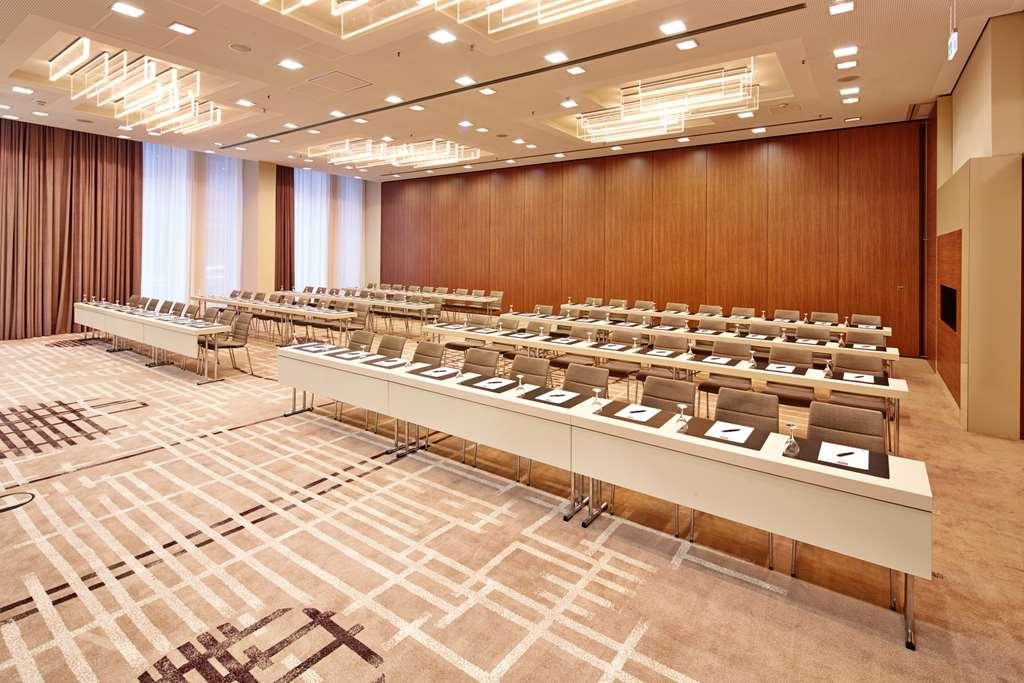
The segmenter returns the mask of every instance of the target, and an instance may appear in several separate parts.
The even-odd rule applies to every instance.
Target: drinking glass
[[[518,386],[517,391],[521,394],[524,390],[524,374],[517,374],[516,377],[518,381]]]
[[[681,428],[679,430],[680,433],[686,433],[688,430],[688,419],[686,415],[686,411],[688,407],[688,405],[684,403],[678,403],[677,406],[679,409],[679,420],[681,424]]]
[[[824,373],[825,378],[832,378],[833,376],[832,363],[832,359],[826,359],[826,367]]]
[[[594,387],[592,390],[594,397],[593,401],[596,405],[599,401],[602,389],[599,387]]]
[[[794,423],[787,423],[787,426],[789,433],[784,450],[784,454],[788,457],[794,457],[799,453],[800,449],[795,437],[795,431],[798,426]]]

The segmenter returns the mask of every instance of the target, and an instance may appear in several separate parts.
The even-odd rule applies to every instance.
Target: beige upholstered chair
[[[433,293],[434,291],[434,287],[426,286],[424,286],[419,289],[423,293]]]
[[[535,305],[533,312],[539,315],[551,315],[553,312],[553,306],[549,305]]]
[[[603,299],[599,297],[586,297],[584,304],[587,306],[603,306]]]
[[[735,317],[744,316],[751,317],[756,315],[754,308],[750,307],[745,307],[733,306],[730,313],[731,316],[737,316]]]
[[[718,394],[722,389],[727,388],[742,391],[749,391],[752,386],[750,378],[711,373],[707,379],[702,381],[698,385],[699,391],[707,394],[708,407],[706,414],[710,414],[710,394]],[[727,357],[738,360],[750,360],[751,349],[750,345],[742,342],[719,340],[714,343],[712,350],[713,355]]]
[[[679,403],[686,404],[686,414],[693,415],[694,411],[695,387],[693,383],[686,381],[653,376],[649,376],[643,383],[643,392],[640,404],[644,406],[677,412]]]
[[[886,346],[887,344],[885,337],[882,333],[862,330],[852,330],[846,333],[846,342],[850,344],[869,344],[875,346]]]
[[[570,352],[552,358],[550,362],[553,367],[565,369],[573,364],[585,366],[591,366],[595,364],[594,358],[587,356],[577,355]],[[573,326],[570,332],[570,336],[574,338],[583,340],[588,339],[588,332],[593,338],[594,334],[589,328],[582,326]]]
[[[412,360],[413,363],[426,363],[429,368],[435,368],[441,366],[443,359],[444,347],[439,343],[424,341],[420,341],[416,348]]]
[[[810,407],[808,430],[808,438],[884,453],[886,452],[886,431],[884,418],[876,411],[818,402],[811,402]]]
[[[772,319],[796,321],[800,319],[800,313],[798,310],[788,309],[775,309]]]
[[[715,413],[715,420],[739,424],[763,431],[778,432],[779,428],[779,405],[777,396],[727,388],[723,388],[719,393]]]
[[[725,321],[717,319],[701,319],[698,325],[698,329],[707,330],[726,331],[727,325]],[[703,339],[698,338],[694,342],[693,346],[696,352],[707,353],[711,351],[713,347],[713,338]]]
[[[651,365],[651,366],[643,368],[637,373],[637,380],[644,383],[648,377],[659,377],[669,379],[677,379],[679,374],[676,369],[657,365]],[[688,348],[687,343],[687,338],[673,335],[656,335],[654,339],[654,348],[659,349],[669,349],[679,351],[684,351]]]
[[[144,309],[147,311],[155,311],[159,303],[159,299],[155,298],[150,298]]]
[[[437,287],[434,289],[434,293],[437,294],[443,295],[448,294],[450,288],[446,287]]]
[[[795,332],[797,338],[829,341],[831,337],[831,333],[829,327],[820,327],[809,325],[801,325]]]
[[[367,330],[358,330],[351,333],[348,346],[353,350],[364,351],[370,351],[375,340],[375,334]]]
[[[885,373],[883,361],[877,357],[845,352],[837,352],[833,366],[833,376],[840,379],[845,372],[872,375],[876,377],[884,377]],[[829,402],[837,405],[878,411],[884,415],[888,415],[887,403],[884,397],[863,395],[832,390]]]
[[[163,315],[164,314],[168,314],[173,306],[173,302],[167,300],[162,303],[159,308],[159,314]]]
[[[787,405],[802,406],[808,406],[815,399],[814,388],[807,386],[801,386],[769,381],[764,389],[764,393],[777,396],[780,403]],[[768,362],[791,365],[803,370],[810,369],[813,365],[813,354],[809,349],[778,346],[774,346],[770,352]]]
[[[573,364],[568,367],[562,388],[566,390],[583,394],[591,394],[594,388],[601,388],[601,396],[607,396],[609,372],[606,368]]]
[[[878,327],[882,326],[882,321],[881,316],[876,315],[858,314],[856,313],[851,316],[850,321],[851,325],[872,325]]]
[[[708,314],[715,315],[722,315],[723,310],[721,305],[711,305],[701,304],[698,310],[698,313]]]
[[[251,355],[247,347],[247,341],[252,318],[252,314],[247,312],[243,312],[234,317],[232,324],[232,330],[229,337],[226,339],[218,341],[217,346],[218,352],[221,350],[228,350],[231,360],[233,368],[238,369],[234,351],[237,349],[243,349],[246,351],[249,370],[249,375],[253,374],[251,359]]]
[[[462,368],[463,372],[470,372],[475,373],[484,377],[492,377],[497,375],[497,368],[500,355],[498,352],[484,349],[473,348],[465,350],[465,358]]]
[[[467,288],[457,288],[454,292],[455,295],[461,296],[468,295],[469,292]]]
[[[487,305],[488,314],[494,315],[499,314],[502,308],[504,292],[500,290],[492,290],[489,296],[496,297],[496,301],[492,302]]]
[[[445,350],[459,353],[463,353],[469,349],[476,348],[480,348],[485,346],[485,342],[475,339],[463,338],[450,340],[444,344]],[[482,327],[488,327],[490,323],[488,316],[473,314],[467,315],[467,324],[471,326]]]
[[[609,299],[608,304],[609,307],[621,307],[625,308],[628,304],[628,301],[625,299]]]
[[[510,378],[516,379],[522,374],[524,383],[544,387],[549,386],[549,380],[550,364],[548,359],[532,357],[524,354],[517,354],[513,360],[509,374]]]
[[[782,329],[779,325],[765,322],[756,322],[749,325],[749,333],[765,335],[771,338],[779,338],[782,334]]]
[[[377,349],[377,353],[388,358],[398,358],[403,355],[406,338],[396,335],[383,335]]]
[[[686,317],[679,315],[665,315],[661,317],[661,324],[679,328],[684,328],[688,327],[688,320]]]
[[[634,308],[644,310],[656,310],[656,304],[654,301],[640,300],[636,300],[634,304]]]
[[[675,302],[667,302],[665,310],[670,311],[675,311],[682,312],[688,309],[688,304]]]
[[[199,307],[195,304],[189,304],[183,313],[183,317],[194,319],[198,312]]]
[[[609,371],[610,377],[626,381],[627,400],[630,396],[630,379],[638,374],[641,369],[640,363],[612,359],[601,366]],[[641,335],[632,331],[615,330],[609,336],[609,342],[632,346],[634,338],[637,338],[637,344],[645,343]]]
[[[810,318],[810,322],[821,322],[838,323],[839,319],[838,313],[828,312],[818,312],[816,311],[811,313]]]
[[[202,319],[207,322],[216,322],[218,316],[221,309],[218,308],[208,307],[203,314]]]

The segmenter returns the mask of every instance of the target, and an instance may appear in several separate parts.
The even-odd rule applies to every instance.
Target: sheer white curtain
[[[363,181],[343,176],[335,176],[335,192],[336,218],[334,225],[336,236],[332,251],[335,257],[332,272],[333,287],[359,287],[363,281],[363,249],[364,215]]]
[[[329,278],[328,266],[331,199],[331,176],[321,172],[296,169],[294,177],[294,206],[295,228],[294,254],[295,262],[295,286],[300,289],[306,286],[327,286]]]
[[[142,274],[141,295],[185,302],[189,294],[192,227],[192,154],[186,150],[144,143],[143,154],[143,205]]]
[[[205,172],[195,174],[204,181],[196,186],[196,202],[203,205],[195,224],[195,243],[201,247],[194,253],[192,266],[194,291],[217,294],[225,294],[240,287],[242,254],[243,188],[243,160],[216,155],[196,155],[198,167],[205,166]]]

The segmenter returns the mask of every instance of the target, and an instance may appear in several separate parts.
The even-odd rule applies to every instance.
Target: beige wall
[[[381,248],[381,183],[366,180],[364,188],[364,278],[363,285],[369,282],[380,283]]]
[[[276,165],[268,162],[245,161],[243,172],[243,229],[241,287],[246,290],[266,292],[273,292],[275,284]]]
[[[986,30],[982,35],[961,75],[958,83],[952,95],[952,172],[956,172],[971,158],[992,156],[992,38],[990,30]]]

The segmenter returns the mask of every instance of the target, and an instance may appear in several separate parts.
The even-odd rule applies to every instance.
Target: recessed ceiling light
[[[243,147],[235,147],[235,150],[238,151],[243,151],[241,152],[247,151],[247,148]]]
[[[613,151],[620,151],[623,149],[622,146],[616,145],[609,148]]]
[[[40,117],[46,117],[50,115],[46,112],[38,111],[34,111],[31,113],[35,116]]]
[[[160,132],[153,131],[150,131],[149,133],[148,131],[148,135],[156,137],[158,137],[162,135]]]
[[[312,170],[311,167],[307,166],[302,168],[304,169],[302,170],[308,171]]]
[[[251,139],[255,139],[259,136],[257,134],[251,133],[247,133],[246,136],[247,138]]]
[[[491,95],[496,94],[496,90],[493,89],[489,87],[485,87],[477,91],[481,94],[486,95]]]
[[[839,58],[851,56],[858,54],[858,47],[854,45],[834,49],[833,54],[835,58]]]
[[[534,149],[538,146],[535,144],[530,143],[532,144],[526,144],[526,148],[530,149]]]
[[[477,82],[470,75],[463,75],[453,80],[459,85],[465,87],[473,85]]]
[[[411,105],[409,108],[414,111],[421,112],[419,111],[424,111],[425,108],[422,106],[417,104],[415,105]]]
[[[681,143],[685,143],[690,142],[690,138],[688,137],[682,137],[677,139],[677,142]]]
[[[403,102],[403,100],[400,96],[394,95],[389,95],[384,100],[392,104],[397,104]]]
[[[560,103],[561,107],[569,109],[574,108],[578,106],[577,102],[571,98],[567,98]]]
[[[223,145],[223,143],[218,142],[214,142],[213,144],[218,147],[222,147]]]
[[[288,70],[298,70],[303,68],[303,65],[299,62],[290,58],[286,58],[281,60],[277,65]]]
[[[213,150],[204,150],[204,153],[209,154],[214,154],[217,153]]]
[[[449,31],[442,28],[433,32],[428,35],[429,39],[440,44],[447,44],[453,42],[457,39],[456,36]]]
[[[278,139],[273,139],[273,138],[268,140],[269,143],[276,144],[280,143],[280,140]]]
[[[293,160],[297,157],[293,154],[289,154],[287,157],[288,159]]]
[[[853,68],[857,66],[858,62],[855,60],[850,60],[848,61],[841,62],[836,65],[838,70],[844,70]]]
[[[9,105],[1,104],[0,105],[0,110],[9,110],[11,107]]]
[[[574,76],[581,75],[586,73],[586,69],[580,66],[573,66],[566,69],[567,73]]]
[[[554,51],[544,56],[545,60],[552,64],[556,64],[564,62],[568,60],[568,56],[564,52],[560,51]]]
[[[473,126],[472,122],[467,120],[464,120],[460,122],[459,121],[458,126],[466,128],[467,127],[471,127]]]
[[[698,47],[697,41],[693,39],[687,39],[676,44],[677,49],[685,51],[686,50],[690,50]]]
[[[236,101],[236,105],[241,106],[239,107],[249,108],[254,106],[254,103],[252,101],[245,99],[240,99]]]
[[[561,153],[555,153],[553,156],[557,158],[563,158],[566,156],[565,154],[560,152]]]
[[[320,133],[321,132],[317,129],[311,129],[307,131],[307,132],[312,135],[319,135]]]
[[[852,0],[844,1],[834,1],[829,7],[829,13],[833,16],[853,11],[854,9],[854,3]]]
[[[505,163],[512,164],[516,163],[516,159],[509,159],[505,161],[507,162]]]
[[[766,132],[766,128],[762,127],[757,127],[750,130],[754,134],[761,134]]]
[[[11,115],[7,114],[9,115],[3,115],[2,118],[10,120],[19,120],[19,116]]]
[[[860,91],[860,87],[846,87],[848,88],[843,88],[838,91],[841,96],[846,96],[857,95]]]
[[[111,10],[120,14],[133,18],[137,18],[141,16],[145,13],[144,10],[124,2],[116,2],[111,6]]]
[[[485,133],[489,132],[489,129],[485,127],[479,127],[474,130],[479,133]]]
[[[362,180],[362,176],[357,176],[359,175],[353,177],[356,179],[361,180]]]
[[[395,178],[399,178],[402,176],[399,174],[393,174],[392,177]]]
[[[304,161],[304,163],[312,163],[315,161],[311,158],[306,158],[302,161]]]
[[[14,86],[11,88],[12,92],[19,94],[30,95],[34,93],[33,89],[21,86]]]
[[[858,122],[862,119],[859,115],[854,117],[849,117],[845,119],[844,120],[845,123],[851,123]]]
[[[519,145],[525,144],[525,140],[521,138],[516,138],[518,139],[513,140],[513,143]]]
[[[119,139],[131,139],[131,137],[127,135],[120,135],[116,137]]]
[[[354,118],[354,122],[358,124],[364,124],[369,122],[365,119],[360,117],[355,119]]]
[[[433,170],[429,170],[429,169],[425,172],[428,174],[433,174],[434,172]]]
[[[119,126],[118,125],[118,130],[127,131],[131,131],[134,129],[130,126],[123,125]]]
[[[289,129],[294,129],[298,128],[298,125],[294,123],[290,122],[286,122],[283,126],[284,128]]]
[[[382,141],[387,142],[392,142],[395,140],[390,136],[384,135],[381,139]]]
[[[843,104],[855,104],[859,102],[859,97],[847,97],[849,98],[844,98],[842,101]]]
[[[334,118],[341,118],[347,115],[343,112],[338,110],[332,110],[329,115]]]
[[[196,33],[196,29],[192,27],[179,22],[174,22],[168,26],[169,29],[180,34],[189,36]]]
[[[744,112],[740,112],[737,116],[742,119],[748,118],[752,118],[754,115],[754,113],[750,111],[746,111]]]
[[[472,165],[464,165],[463,168],[466,169],[472,169]]]
[[[684,32],[686,31],[686,25],[682,20],[676,19],[659,25],[659,28],[664,35],[672,35]]]

